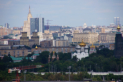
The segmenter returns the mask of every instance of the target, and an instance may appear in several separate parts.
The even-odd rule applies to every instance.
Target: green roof
[[[11,57],[13,61],[18,60],[23,60],[24,57],[17,57],[9,56]],[[30,56],[29,59],[32,59]],[[28,59],[28,57],[25,58]]]
[[[121,34],[121,32],[117,32],[117,34]]]
[[[36,55],[34,56],[39,56],[39,54],[33,54],[33,56]]]

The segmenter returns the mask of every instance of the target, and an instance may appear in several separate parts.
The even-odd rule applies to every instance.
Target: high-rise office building
[[[9,24],[7,23],[5,23],[5,27],[8,28],[9,28]]]
[[[30,18],[30,32],[31,34],[36,31],[39,32],[45,33],[44,32],[44,18],[39,18],[41,17],[37,18]]]
[[[114,17],[114,24],[117,25],[115,26],[120,25],[120,18],[118,17]]]

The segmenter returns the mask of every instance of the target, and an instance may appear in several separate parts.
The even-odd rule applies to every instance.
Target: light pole
[[[91,70],[91,64],[90,66],[90,72]]]
[[[49,64],[49,74],[50,72],[50,62]]]
[[[69,71],[69,82],[70,80],[70,72],[71,66],[68,67]]]
[[[26,74],[27,70],[24,70],[24,81],[26,81]]]

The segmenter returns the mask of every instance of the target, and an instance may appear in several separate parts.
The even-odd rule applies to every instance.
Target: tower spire
[[[31,13],[30,9],[30,5],[29,8],[29,13]]]

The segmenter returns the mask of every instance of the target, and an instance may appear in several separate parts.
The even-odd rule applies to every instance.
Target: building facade
[[[39,45],[39,35],[38,37],[37,32],[33,32],[33,36],[31,36],[31,40],[33,40],[35,45]]]
[[[7,57],[9,53],[10,55],[16,57],[23,56],[27,56],[28,54],[28,50],[26,49],[0,49],[0,55],[4,55],[2,56],[7,55]]]
[[[11,46],[7,45],[0,45],[0,49],[11,49]]]
[[[67,53],[74,52],[75,51],[75,47],[38,47],[38,49],[37,49],[39,53],[40,53],[44,51],[49,51],[50,53],[54,51],[54,52],[59,53],[57,52]],[[34,52],[35,50],[35,48],[33,48],[32,47],[31,52]]]
[[[27,32],[22,32],[22,36],[20,38],[20,45],[24,45],[29,46],[29,37],[27,37]]]
[[[9,24],[7,23],[5,23],[5,27],[8,28],[9,28]]]
[[[45,40],[40,42],[41,47],[52,47],[53,45],[53,40]]]
[[[98,41],[98,33],[74,33],[73,36],[73,43],[77,43],[82,41],[82,38],[85,43],[90,43],[90,44],[94,43]]]
[[[99,33],[98,40],[100,43],[115,43],[115,34],[117,33]]]
[[[21,31],[19,30],[13,30],[12,32],[14,35],[19,34],[21,34]]]
[[[44,18],[39,18],[41,17],[37,18],[30,18],[30,32],[31,34],[36,31],[39,32],[45,33],[44,32]]]
[[[2,27],[0,29],[0,36],[2,36],[7,35],[12,33],[12,30],[10,28]]]
[[[120,25],[120,18],[118,17],[114,17],[114,23],[116,26]]]
[[[60,47],[65,46],[69,46],[69,44],[68,40],[53,40],[53,46]]]
[[[43,34],[42,33],[43,40],[49,40],[53,39],[53,37],[52,33],[49,32],[49,30],[45,30]]]
[[[15,45],[20,45],[20,40],[8,40],[8,45],[12,46]]]

